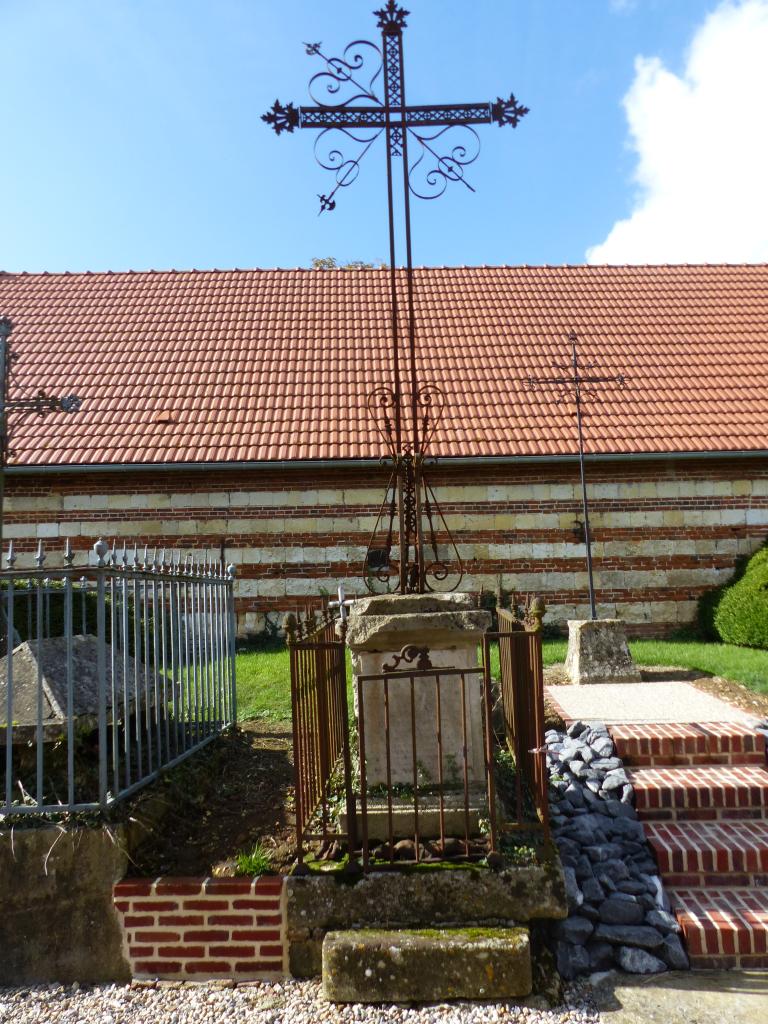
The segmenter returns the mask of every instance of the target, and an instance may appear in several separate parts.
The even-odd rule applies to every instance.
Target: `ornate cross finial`
[[[491,104],[491,120],[500,126],[509,125],[516,127],[522,117],[529,113],[529,108],[519,103],[511,92],[509,99],[505,100],[499,96],[495,102]]]
[[[401,29],[407,26],[406,18],[410,15],[410,12],[402,8],[393,0],[388,0],[386,6],[373,12],[378,19],[377,23],[377,27],[385,30],[393,27],[397,29]]]
[[[261,119],[272,127],[278,136],[283,130],[292,133],[299,125],[299,111],[292,102],[285,105],[276,100],[272,108],[266,114],[262,115]]]

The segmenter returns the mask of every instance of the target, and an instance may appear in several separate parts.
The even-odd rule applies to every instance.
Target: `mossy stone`
[[[504,999],[525,997],[532,992],[530,946],[528,928],[510,928],[433,929],[402,931],[370,929],[328,933],[323,942],[323,993],[332,1002],[427,1002],[450,999]]]

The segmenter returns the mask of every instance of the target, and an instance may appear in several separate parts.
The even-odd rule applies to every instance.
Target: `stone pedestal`
[[[625,623],[617,619],[598,620],[569,620],[569,640],[565,669],[572,683],[576,684],[641,682],[641,676],[633,662],[627,643]]]
[[[448,674],[439,680],[418,674],[417,661],[401,661],[396,668],[414,671],[413,705],[410,679],[393,679],[388,682],[390,777],[392,784],[413,784],[414,734],[419,785],[436,785],[440,776],[438,733],[438,689],[443,785],[464,786],[464,720],[466,724],[467,762],[469,785],[484,783],[485,769],[482,719],[482,678],[478,663],[478,646],[490,623],[490,613],[478,610],[469,594],[436,594],[432,595],[375,596],[355,602],[350,615],[346,639],[351,652],[357,714],[357,679],[361,676],[382,674],[407,645],[427,649],[433,669],[466,670],[464,678],[464,716],[462,712],[462,688],[459,674]],[[365,742],[367,787],[387,784],[384,682],[373,680],[363,684],[363,723]]]

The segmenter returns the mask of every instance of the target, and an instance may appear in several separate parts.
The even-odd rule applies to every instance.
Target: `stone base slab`
[[[435,796],[420,797],[418,809],[418,834],[420,840],[440,838],[441,834],[441,815],[439,798]],[[463,796],[449,794],[444,798],[442,820],[445,837],[465,838],[465,805]],[[392,805],[392,833],[395,840],[406,838],[413,839],[416,833],[416,817],[413,800],[395,799]],[[389,810],[385,799],[377,798],[367,800],[367,828],[369,841],[387,841],[389,837]],[[480,835],[481,801],[478,794],[472,794],[467,812],[469,837]],[[340,832],[347,832],[347,815],[342,811],[339,817]],[[358,800],[358,813],[361,814]]]
[[[431,1002],[452,999],[502,999],[528,996],[533,988],[528,928],[456,929],[412,931],[383,931],[375,930],[332,932],[324,938],[322,956],[323,993],[326,999],[335,1002]]]
[[[566,672],[574,684],[604,683],[641,683],[641,675],[634,664],[628,647],[625,624],[617,619],[597,620],[568,620],[569,640],[565,666]]]

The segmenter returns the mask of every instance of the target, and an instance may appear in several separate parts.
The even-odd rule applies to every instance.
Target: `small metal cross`
[[[448,538],[459,573],[452,590],[461,582],[461,558],[433,493],[424,480],[424,454],[446,400],[438,386],[420,383],[417,372],[410,196],[431,200],[441,196],[450,182],[460,182],[473,192],[464,170],[479,156],[479,136],[472,125],[492,124],[516,126],[529,111],[513,95],[490,102],[453,104],[407,105],[402,38],[409,12],[390,0],[375,13],[382,45],[359,39],[347,46],[341,57],[327,57],[320,42],[304,43],[306,54],[323,61],[325,68],[310,79],[309,90],[317,105],[297,107],[277,101],[262,118],[278,135],[300,129],[319,129],[314,151],[319,165],[335,174],[335,184],[326,194],[319,195],[320,213],[335,209],[339,190],[352,184],[359,174],[361,163],[381,134],[385,137],[387,181],[392,354],[392,388],[378,383],[370,389],[367,406],[381,424],[380,431],[388,445],[394,468],[367,552],[363,575],[370,590],[374,581],[389,586],[395,519],[400,553],[397,588],[402,593],[431,589],[428,578],[441,584],[453,572],[438,552],[436,522]],[[396,253],[393,160],[402,159],[402,196],[408,331],[408,375],[401,379]],[[373,545],[380,524],[389,520],[385,545]],[[402,405],[409,407],[410,430],[405,431]],[[409,141],[416,146],[417,159],[409,159]]]
[[[577,350],[577,335],[572,331],[568,336],[571,347],[571,360],[570,365],[555,367],[560,370],[571,371],[569,375],[546,377],[529,376],[523,379],[525,384],[531,391],[543,386],[559,387],[562,392],[561,401],[573,400],[575,407],[579,452],[580,473],[584,522],[583,527],[587,567],[590,608],[592,621],[597,618],[593,577],[588,498],[586,489],[583,426],[583,404],[586,397],[596,398],[599,392],[597,385],[604,384],[614,384],[623,389],[628,378],[624,374],[614,375],[591,374],[587,371],[595,369],[596,363],[580,363]]]

